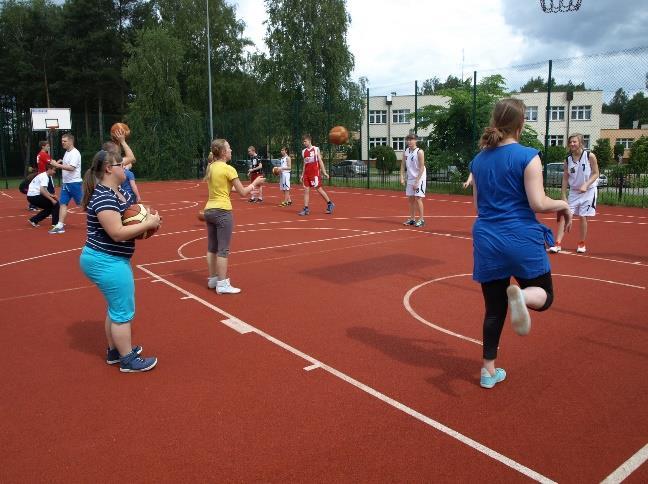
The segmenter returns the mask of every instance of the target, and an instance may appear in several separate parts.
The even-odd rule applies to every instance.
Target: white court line
[[[403,298],[403,304],[407,312],[415,319],[427,326],[442,333],[452,336],[459,339],[483,346],[482,341],[452,331],[448,329],[433,323],[420,316],[412,307],[410,302],[412,294],[422,287],[429,284],[453,278],[460,277],[471,276],[471,273],[465,273],[446,276],[430,280],[417,285],[407,291]],[[608,280],[568,274],[561,274],[555,273],[551,275],[555,276],[580,279],[616,285],[643,290],[646,290],[646,287]]]
[[[3,191],[0,191],[0,194],[13,200],[13,197]]]
[[[648,460],[648,444],[647,444],[637,452],[606,478],[600,484],[616,484],[620,483],[624,480],[644,463]]]
[[[82,246],[77,248],[71,249],[51,253],[43,254],[36,256],[4,263],[0,264],[0,268],[11,265],[38,259],[69,252],[78,251],[82,249]]]
[[[311,366],[317,365],[323,370],[379,400],[462,443],[528,477],[542,483],[553,483],[556,482],[459,432],[421,413],[330,366],[247,323],[244,323],[256,334],[270,342],[295,355],[311,363]],[[193,296],[194,300],[226,317],[226,321],[235,320],[241,321],[222,309],[187,291],[140,265],[136,265],[138,268],[163,283],[188,296]]]

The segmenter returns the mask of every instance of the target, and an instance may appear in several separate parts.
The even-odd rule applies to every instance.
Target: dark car
[[[367,176],[367,168],[366,164],[362,161],[356,160],[344,160],[331,166],[331,175],[334,176],[350,177]]]

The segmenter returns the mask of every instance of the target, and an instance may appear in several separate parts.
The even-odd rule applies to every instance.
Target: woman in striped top
[[[119,363],[121,372],[137,372],[151,370],[157,363],[156,357],[144,358],[139,356],[142,351],[142,346],[131,346],[131,322],[135,313],[134,281],[130,261],[135,248],[134,238],[148,230],[159,226],[161,222],[159,214],[151,214],[140,224],[124,226],[121,220],[122,214],[133,202],[130,194],[123,191],[120,186],[125,179],[122,157],[113,151],[100,150],[93,159],[92,165],[85,173],[82,206],[87,212],[87,239],[80,258],[80,266],[85,275],[97,285],[106,300],[108,308],[105,324],[105,329],[108,345],[106,361],[109,365]]]

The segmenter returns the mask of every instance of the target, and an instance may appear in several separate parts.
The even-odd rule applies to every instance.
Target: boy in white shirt
[[[30,204],[42,209],[39,213],[30,218],[29,222],[32,226],[37,227],[41,221],[51,215],[52,217],[52,225],[55,226],[59,220],[59,204],[55,194],[54,184],[52,177],[57,169],[51,164],[47,164],[45,172],[39,174],[33,178],[29,185],[27,193],[27,198]]]

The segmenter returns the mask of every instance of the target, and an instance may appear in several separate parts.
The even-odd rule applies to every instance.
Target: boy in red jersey
[[[37,156],[37,170],[38,174],[42,173],[46,171],[47,167],[51,160],[51,156],[49,152],[50,147],[48,141],[40,141],[40,147],[41,149]]]
[[[304,209],[297,215],[305,216],[310,214],[309,207],[310,188],[315,188],[327,203],[326,214],[332,214],[335,207],[335,205],[321,186],[321,173],[325,178],[330,178],[326,170],[318,147],[312,145],[312,140],[310,135],[303,135],[303,144],[305,148],[302,153],[304,162],[300,179],[303,183],[304,189]]]

